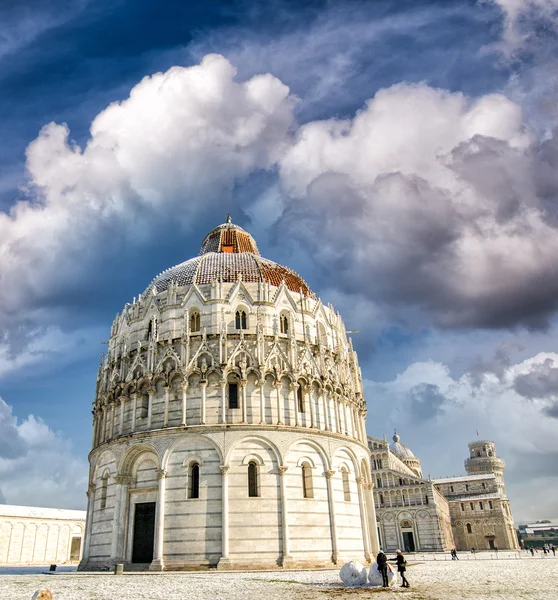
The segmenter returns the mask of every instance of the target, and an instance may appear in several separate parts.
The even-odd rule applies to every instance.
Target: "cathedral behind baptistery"
[[[384,550],[393,551],[401,547],[406,552],[442,552],[454,549],[463,551],[476,550],[518,550],[519,545],[504,481],[504,460],[497,456],[494,441],[478,440],[469,443],[469,456],[464,463],[467,474],[462,476],[433,479],[423,477],[421,462],[395,432],[391,445],[386,439],[368,438],[368,444],[371,451],[371,468],[375,485],[374,494],[380,542]]]
[[[365,421],[366,411],[359,364],[340,315],[320,301],[301,277],[291,270],[262,257],[252,236],[229,219],[204,237],[199,255],[159,274],[139,298],[126,306],[113,322],[108,349],[99,369],[93,412],[93,446],[89,456],[90,468],[86,533],[80,569],[105,569],[122,562],[129,568],[150,570],[222,568],[324,567],[354,559],[369,562],[379,548]]]

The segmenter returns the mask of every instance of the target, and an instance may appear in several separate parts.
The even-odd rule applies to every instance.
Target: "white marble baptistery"
[[[366,411],[359,366],[340,315],[330,306],[324,306],[298,274],[261,256],[253,237],[229,219],[206,236],[199,255],[158,275],[139,298],[126,306],[113,323],[108,350],[99,370],[93,413],[94,434],[90,462],[87,521],[83,558],[79,569],[103,569],[120,562],[137,569],[164,570],[215,567],[224,569],[323,566],[354,560],[367,561],[377,552],[378,542],[365,425]]]

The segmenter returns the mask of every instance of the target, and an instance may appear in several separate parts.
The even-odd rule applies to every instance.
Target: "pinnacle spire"
[[[231,224],[232,222],[232,218],[230,214],[227,215],[226,223]]]

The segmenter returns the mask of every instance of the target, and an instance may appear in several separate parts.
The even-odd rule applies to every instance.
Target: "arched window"
[[[248,465],[248,497],[258,497],[258,467],[255,461],[250,461]]]
[[[341,469],[342,479],[343,485],[344,499],[347,503],[351,501],[351,498],[349,476],[347,469],[343,468]]]
[[[299,384],[297,390],[297,397],[298,411],[302,413],[306,412],[305,411],[304,405],[304,401],[303,388],[301,384]]]
[[[289,328],[288,318],[287,315],[283,314],[280,317],[280,330],[281,334],[288,334]]]
[[[237,310],[235,316],[235,328],[238,330],[242,329],[243,330],[247,329],[247,321],[246,312],[243,310]]]
[[[471,534],[472,532],[472,527],[470,523],[466,523],[467,533]]]
[[[200,471],[200,467],[199,463],[195,462],[190,466],[189,481],[189,490],[188,497],[191,499],[195,499],[199,498],[199,491]]]
[[[107,499],[107,495],[108,481],[109,475],[108,473],[104,473],[102,477],[100,495],[100,508],[102,509],[106,508]]]
[[[304,462],[301,467],[302,469],[302,476],[303,498],[314,498],[313,490],[312,473],[311,467],[308,462]]]
[[[380,488],[382,487],[382,482],[380,477],[378,477],[377,480],[377,487]]]
[[[193,309],[191,312],[190,317],[190,328],[191,332],[199,332],[200,330],[200,313],[197,309]]]
[[[157,319],[154,317],[149,321],[146,339],[149,340],[156,340],[157,338]]]

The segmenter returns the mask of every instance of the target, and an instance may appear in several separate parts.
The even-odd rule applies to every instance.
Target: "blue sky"
[[[556,325],[558,274],[555,263],[557,178],[556,112],[558,3],[553,0],[503,0],[271,2],[28,1],[17,5],[0,1],[0,394],[0,434],[0,501],[82,508],[91,429],[90,410],[99,356],[114,316],[162,270],[195,255],[205,234],[229,213],[255,236],[263,254],[300,272],[323,299],[334,304],[353,330],[368,393],[368,433],[380,436],[396,427],[433,475],[458,474],[476,428],[497,444],[508,465],[509,492],[518,518],[557,517],[555,500],[535,501],[536,492],[558,484],[558,363]]]

